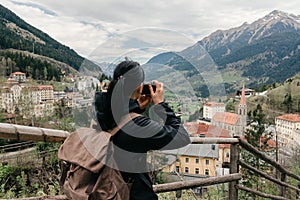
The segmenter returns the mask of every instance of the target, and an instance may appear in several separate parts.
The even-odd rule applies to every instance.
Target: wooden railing
[[[154,191],[158,193],[172,191],[182,190],[190,188],[200,187],[214,185],[216,184],[229,183],[228,199],[233,200],[239,199],[239,190],[240,190],[266,198],[282,200],[283,199],[288,199],[286,196],[286,192],[287,188],[294,190],[296,194],[295,199],[299,198],[300,190],[298,183],[298,187],[287,183],[287,175],[300,183],[300,176],[296,175],[285,168],[280,164],[256,149],[248,143],[238,138],[200,138],[192,137],[191,139],[192,143],[199,144],[230,144],[230,174],[218,177],[212,177],[201,179],[197,179],[189,181],[181,181],[170,183],[154,185]],[[63,142],[64,140],[70,133],[65,131],[33,127],[23,126],[10,124],[0,123],[0,138],[5,139],[12,139],[20,141],[33,141],[56,142]],[[254,190],[252,188],[248,188],[241,184],[241,181],[244,175],[239,172],[241,167],[251,171],[264,178],[280,186],[280,191],[278,195],[267,194],[263,192]],[[246,163],[240,159],[240,149],[244,149],[260,159],[268,163],[281,173],[280,179],[274,177]],[[29,199],[55,199],[54,197],[38,197],[36,198],[26,198]],[[66,199],[64,196],[58,196],[56,199]]]

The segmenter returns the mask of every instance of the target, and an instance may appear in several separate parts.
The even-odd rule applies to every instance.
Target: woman
[[[121,122],[123,117],[131,113],[142,113],[151,101],[153,104],[153,111],[164,123],[160,123],[142,115],[135,116],[132,120],[124,125],[112,139],[114,146],[114,157],[118,167],[125,181],[132,183],[130,194],[130,200],[152,200],[159,199],[152,189],[152,183],[148,174],[147,162],[146,161],[147,151],[151,150],[172,149],[183,147],[191,142],[186,131],[182,126],[181,121],[164,101],[164,90],[163,83],[156,81],[152,81],[156,86],[156,91],[154,91],[151,85],[148,86],[150,91],[150,96],[142,94],[144,78],[144,72],[141,66],[137,62],[126,60],[117,65],[114,71],[113,78],[109,86],[105,98],[96,98],[96,108],[98,121],[102,129],[107,130],[111,130]]]

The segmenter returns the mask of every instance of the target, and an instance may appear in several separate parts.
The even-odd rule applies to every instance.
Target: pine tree
[[[245,138],[249,144],[250,144],[258,150],[262,152],[269,153],[273,148],[269,146],[268,142],[272,137],[272,132],[266,132],[265,126],[266,122],[265,115],[260,104],[258,104],[255,110],[249,115],[251,120],[251,124],[249,128],[245,132]],[[245,150],[242,150],[241,155],[243,162],[252,166],[262,171],[269,171],[271,170],[268,164],[256,157],[252,154]],[[252,188],[256,190],[261,190],[261,184],[258,176],[254,173],[245,169],[241,169],[245,175],[244,182],[243,182],[247,187]]]

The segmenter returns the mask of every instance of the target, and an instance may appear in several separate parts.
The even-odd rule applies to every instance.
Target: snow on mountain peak
[[[213,33],[209,36],[203,39],[201,42],[205,47],[207,49],[215,48],[218,46],[226,46],[226,44],[231,43],[235,41],[247,42],[249,44],[260,39],[261,38],[269,36],[277,32],[288,31],[295,31],[300,32],[300,16],[293,15],[279,10],[275,10],[250,24],[245,23],[238,27],[232,28],[228,30],[219,30]]]

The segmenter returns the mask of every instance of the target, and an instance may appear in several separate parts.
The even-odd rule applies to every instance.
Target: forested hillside
[[[16,49],[31,52],[35,54],[46,56],[69,65],[73,68],[77,70],[81,67],[85,67],[89,69],[94,70],[100,71],[100,68],[95,64],[79,55],[73,50],[66,46],[61,44],[55,40],[45,33],[41,31],[30,25],[23,20],[12,12],[6,8],[0,5],[0,49]]]

